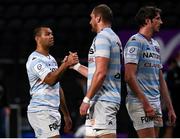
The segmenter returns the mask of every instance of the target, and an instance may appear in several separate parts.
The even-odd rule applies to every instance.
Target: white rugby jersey
[[[89,88],[91,84],[94,73],[96,69],[95,58],[98,57],[102,57],[109,58],[110,60],[108,67],[108,72],[102,86],[95,95],[92,99],[92,101],[96,101],[99,100],[117,103],[120,104],[121,96],[120,97],[121,89],[121,72],[120,51],[122,48],[121,42],[118,36],[113,32],[111,28],[105,28],[100,32],[98,33],[94,39],[89,51],[88,60],[88,79],[87,86],[89,90]]]
[[[159,78],[160,70],[162,67],[160,53],[160,46],[156,40],[152,39],[149,41],[142,35],[138,33],[134,35],[128,40],[128,41],[125,47],[124,54],[125,64],[128,63],[133,63],[137,64],[137,72],[136,74],[137,80],[142,90],[150,102],[155,102],[159,101],[160,97],[160,93],[159,89],[160,87],[160,83]],[[129,87],[127,84],[127,87],[128,95],[127,99],[132,102],[140,102]]]
[[[28,106],[28,112],[35,112],[43,110],[58,110],[59,108],[60,100],[59,91],[60,85],[61,84],[57,83],[53,85],[49,85],[45,83],[43,83],[43,81],[47,75],[49,73],[57,69],[58,67],[56,60],[50,55],[49,56],[45,56],[35,51],[29,56],[27,63],[26,62],[26,67],[30,85],[30,92],[31,98],[30,103]]]

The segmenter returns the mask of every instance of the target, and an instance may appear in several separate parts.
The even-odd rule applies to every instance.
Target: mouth
[[[50,42],[54,43],[54,39],[51,39]]]

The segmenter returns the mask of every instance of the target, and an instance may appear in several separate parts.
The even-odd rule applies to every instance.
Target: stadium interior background
[[[25,63],[29,55],[35,48],[35,43],[33,37],[33,30],[37,25],[46,24],[50,25],[53,30],[55,38],[55,44],[50,52],[58,61],[62,60],[64,56],[68,54],[68,51],[77,51],[82,64],[87,65],[87,56],[90,45],[95,34],[91,32],[89,24],[90,17],[89,14],[94,6],[101,3],[105,3],[109,5],[113,11],[114,15],[114,20],[113,27],[114,31],[118,33],[125,30],[127,31],[132,30],[136,31],[137,29],[134,19],[134,15],[141,6],[150,4],[151,5],[155,5],[163,10],[162,17],[164,23],[161,30],[175,30],[180,32],[180,19],[179,21],[180,13],[180,0],[175,3],[171,0],[156,1],[140,0],[101,0],[103,1],[95,0],[0,0],[0,69],[4,71],[3,83],[5,83],[7,90],[8,102],[10,103],[15,115],[18,113],[17,117],[13,116],[13,120],[19,119],[19,123],[11,123],[9,126],[10,131],[9,136],[14,137],[26,137],[28,133],[33,132],[27,121],[26,110],[30,98],[29,91],[29,86],[25,67]],[[79,117],[79,106],[83,98],[86,80],[76,72],[71,70],[67,70],[62,79],[61,83],[64,90],[66,99],[71,115],[73,122],[72,135],[84,119]],[[125,110],[123,110],[123,114],[119,116],[118,132],[126,135],[128,131],[128,125],[127,123],[128,119]],[[18,129],[17,133],[15,129]]]

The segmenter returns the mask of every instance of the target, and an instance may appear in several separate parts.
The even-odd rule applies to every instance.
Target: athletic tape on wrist
[[[83,102],[89,104],[90,104],[90,99],[88,97],[84,97]]]
[[[77,63],[77,64],[73,66],[73,69],[77,71],[78,71],[79,67],[80,69],[81,64],[79,63]]]

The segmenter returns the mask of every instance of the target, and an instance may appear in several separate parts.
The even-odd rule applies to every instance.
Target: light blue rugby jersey
[[[160,46],[156,40],[152,39],[149,42],[145,37],[138,33],[134,35],[128,40],[128,41],[125,47],[124,54],[125,64],[128,63],[136,63],[137,65],[137,80],[142,90],[150,102],[155,102],[159,101],[160,97],[160,90],[159,92],[160,83],[159,78],[160,70],[162,67],[160,53]],[[129,87],[130,86],[127,86],[128,94],[127,100],[128,100],[131,102],[139,102],[139,101]]]
[[[30,92],[31,98],[30,103],[28,106],[28,112],[36,112],[44,110],[57,110],[59,109],[60,101],[59,91],[60,85],[61,84],[57,83],[56,84],[51,86],[45,83],[43,83],[43,81],[47,75],[49,73],[53,71],[58,68],[57,62],[56,61],[51,55],[47,56],[45,56],[35,51],[29,56],[27,63],[26,62],[26,67],[30,85]]]
[[[96,101],[99,100],[117,103],[120,104],[121,96],[120,97],[121,89],[121,78],[120,73],[121,69],[120,54],[120,49],[122,49],[121,41],[120,40],[118,36],[113,32],[111,28],[105,28],[100,32],[98,33],[94,39],[89,51],[88,60],[88,79],[87,86],[89,90],[94,73],[96,69],[95,60],[96,57],[102,57],[109,58],[110,60],[109,65],[108,72],[104,81],[103,85],[98,92],[97,91],[95,95],[92,99],[92,101]]]

